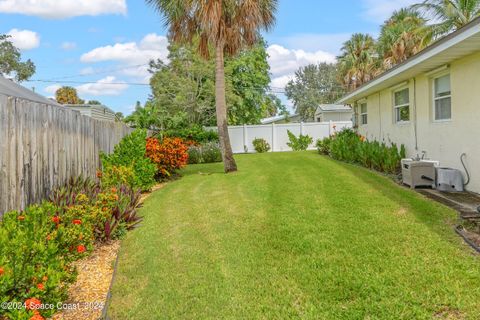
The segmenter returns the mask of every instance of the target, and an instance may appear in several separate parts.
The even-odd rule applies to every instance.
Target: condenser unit
[[[413,189],[417,187],[428,187],[435,188],[436,184],[436,174],[435,167],[439,165],[438,161],[423,160],[403,159],[401,161],[403,183],[409,186]]]

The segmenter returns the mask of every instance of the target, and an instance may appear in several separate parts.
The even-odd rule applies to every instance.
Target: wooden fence
[[[29,204],[38,202],[47,197],[53,188],[64,183],[72,176],[94,176],[100,165],[99,155],[101,151],[109,153],[122,137],[131,132],[132,129],[120,123],[98,121],[82,115],[78,112],[66,108],[29,101],[0,94],[0,214],[13,209],[23,209]]]

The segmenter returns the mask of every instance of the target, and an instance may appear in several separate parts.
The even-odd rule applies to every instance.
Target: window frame
[[[451,75],[450,71],[447,71],[436,75],[432,77],[431,81],[432,85],[432,119],[434,123],[438,123],[451,122],[452,120],[452,94],[451,79]],[[444,99],[447,99],[450,98],[450,118],[442,119],[436,119],[436,101]],[[436,80],[445,76],[449,76],[450,94],[446,96],[438,97],[436,97],[436,83],[435,85]]]
[[[408,85],[406,86],[402,86],[401,88],[395,89],[392,93],[393,116],[394,123],[400,125],[405,124],[409,124],[411,120],[411,110],[410,105],[411,107],[410,100],[410,89]],[[408,103],[397,105],[396,104],[395,98],[395,94],[405,90],[407,90],[408,94]],[[404,108],[404,107],[408,107],[409,113],[409,119],[407,120],[403,120],[397,119],[397,109]]]
[[[368,103],[365,101],[361,101],[363,102],[359,102],[359,125],[363,126],[368,125]],[[365,112],[362,112],[362,105],[365,105]],[[364,123],[364,117],[362,116],[365,116],[365,120],[366,120]]]

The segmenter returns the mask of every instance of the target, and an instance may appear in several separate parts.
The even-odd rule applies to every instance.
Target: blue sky
[[[113,109],[127,114],[131,112],[136,101],[145,102],[150,92],[148,85],[147,62],[153,58],[165,58],[167,54],[166,32],[159,16],[141,0],[0,0],[0,33],[9,33],[17,46],[21,49],[23,57],[32,59],[38,68],[32,79],[49,82],[23,82],[24,87],[34,88],[40,94],[51,97],[60,84],[76,86],[82,98],[99,100]],[[394,10],[419,0],[343,0],[339,1],[321,0],[280,0],[276,28],[265,36],[269,45],[268,50],[272,76],[272,87],[283,87],[297,68],[306,64],[326,61],[333,62],[343,42],[354,32],[366,32],[376,35],[380,25]]]

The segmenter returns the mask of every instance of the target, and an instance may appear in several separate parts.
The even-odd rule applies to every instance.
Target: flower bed
[[[147,140],[145,131],[138,130],[123,139],[111,155],[102,155],[103,170],[97,173],[97,181],[87,178],[73,178],[64,186],[52,191],[49,201],[30,206],[21,212],[15,211],[6,213],[0,223],[0,302],[3,306],[0,310],[0,319],[31,320],[40,320],[52,317],[68,296],[68,288],[76,281],[78,261],[89,256],[95,248],[121,238],[140,223],[141,219],[137,214],[141,199],[141,190],[149,190],[156,182],[154,177],[172,173],[186,164],[188,159],[187,148],[181,139],[166,138],[161,142],[149,139],[149,143],[155,143],[158,148],[147,150]]]

